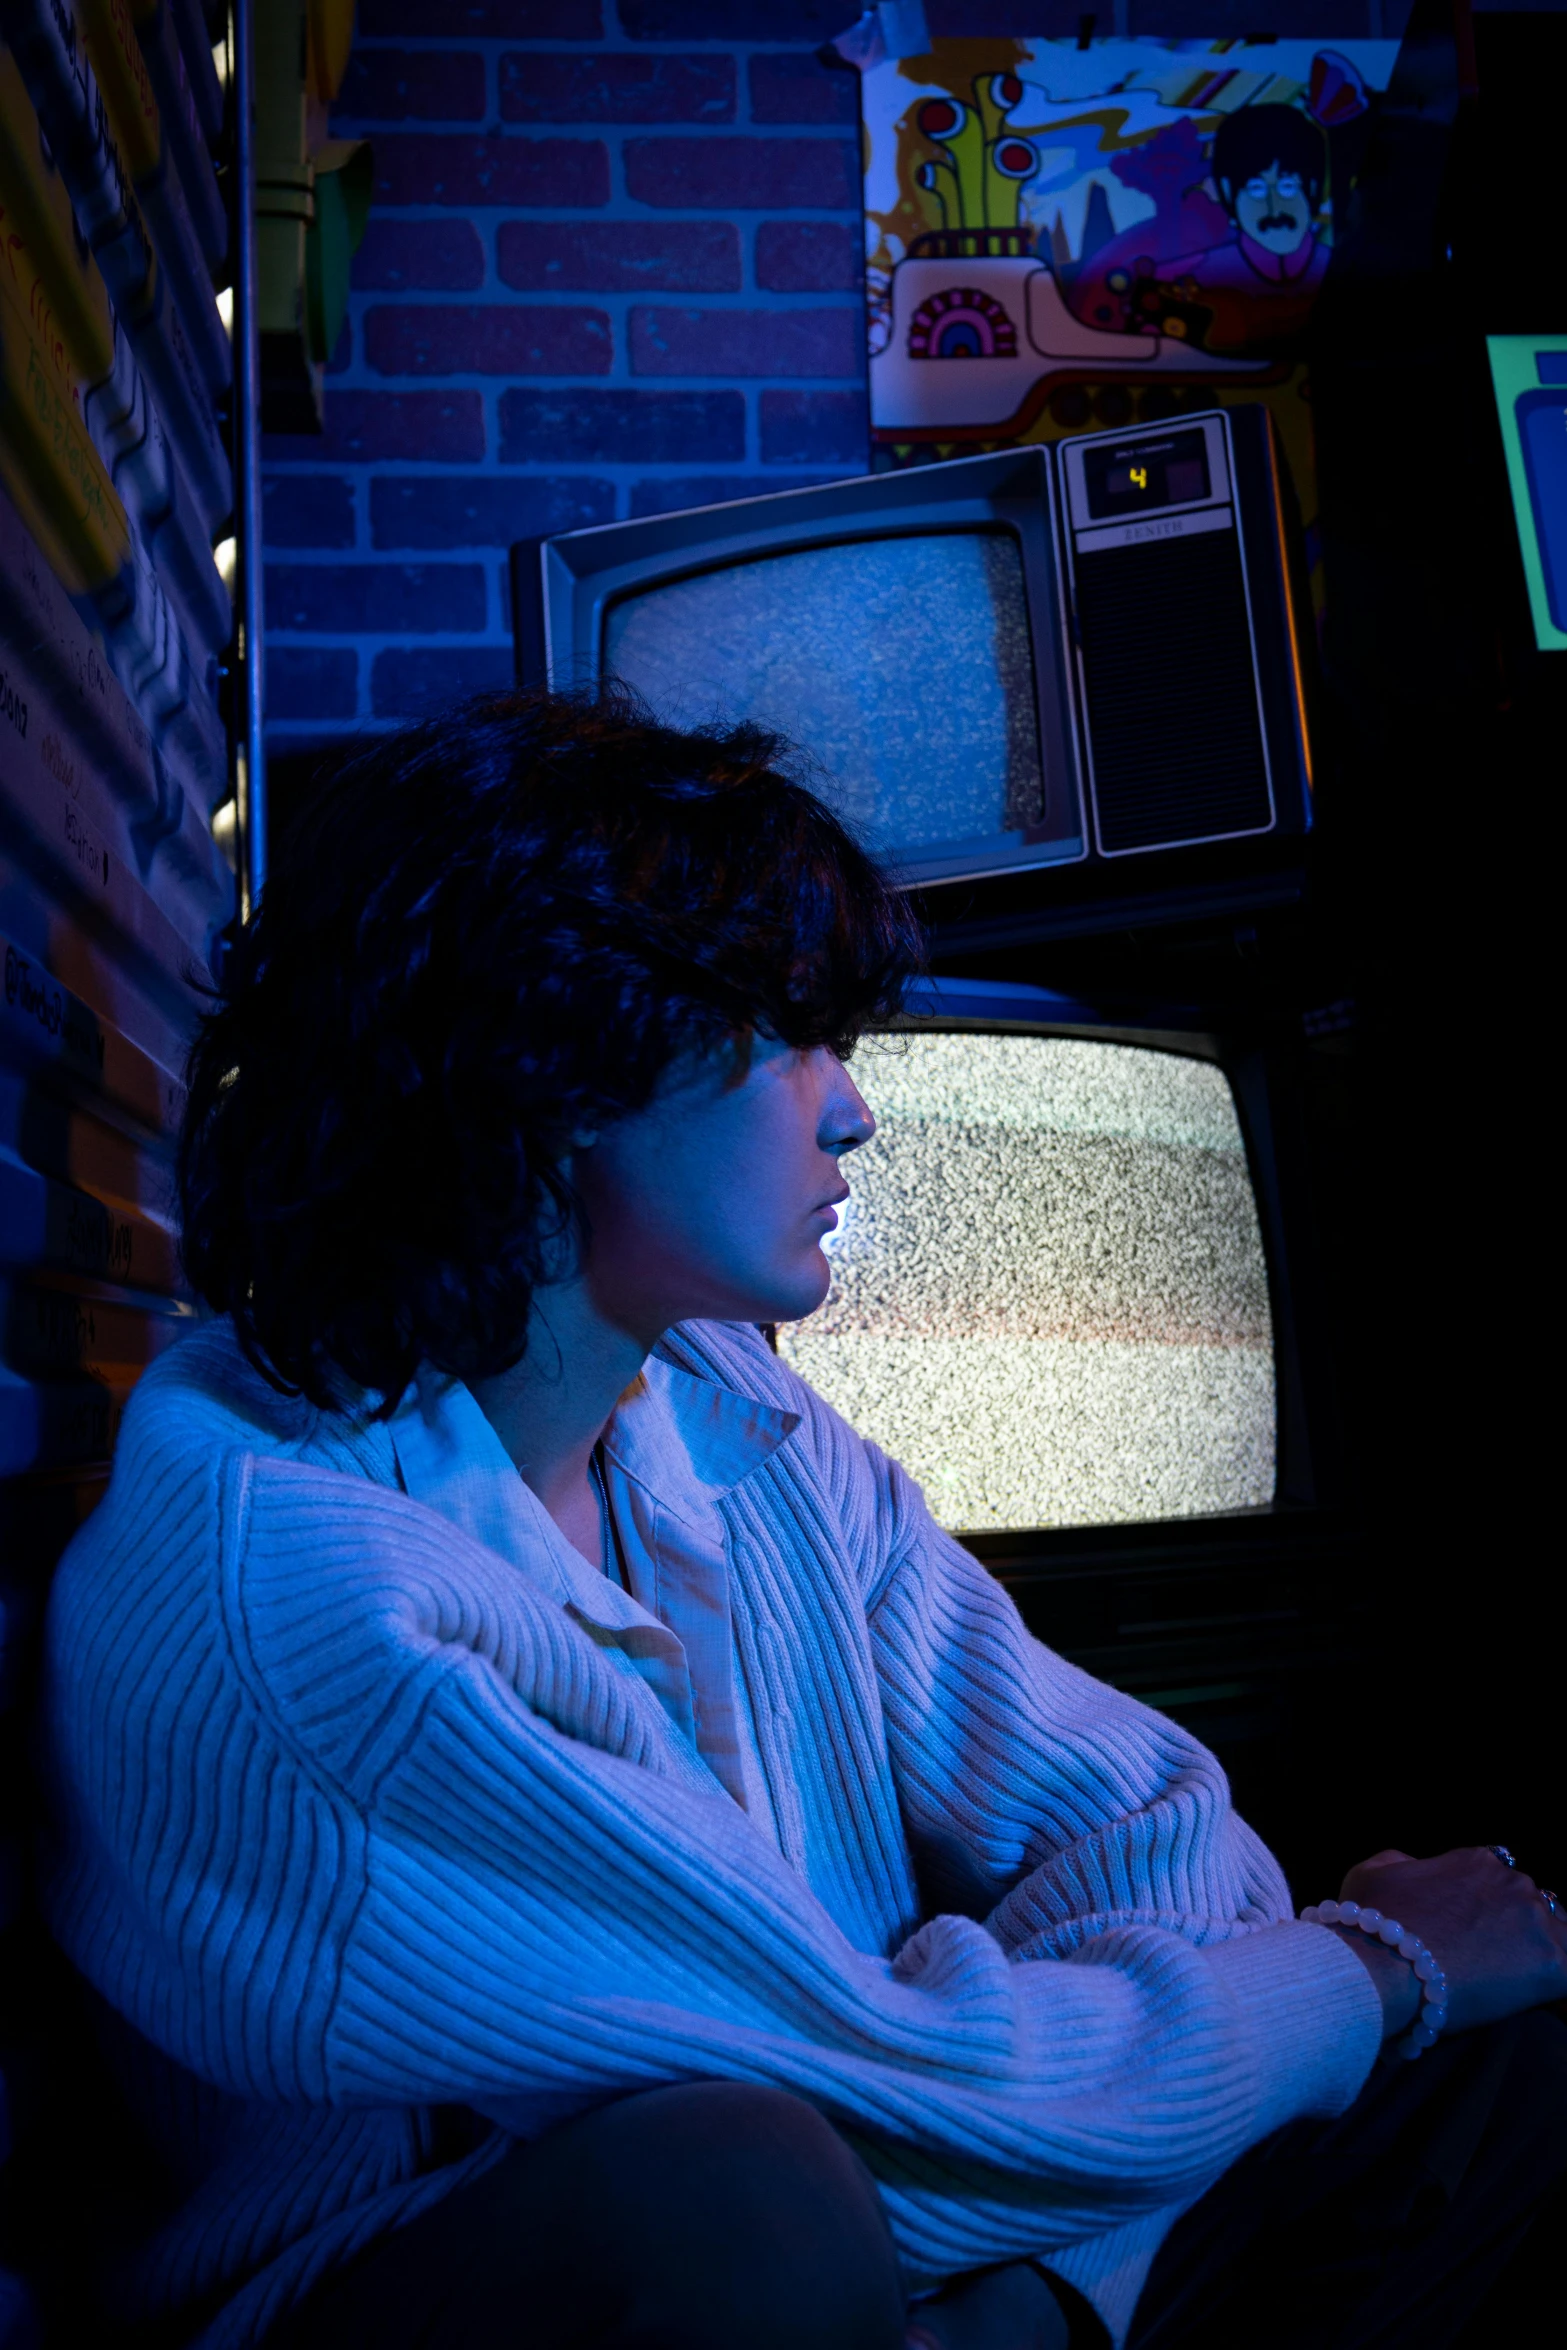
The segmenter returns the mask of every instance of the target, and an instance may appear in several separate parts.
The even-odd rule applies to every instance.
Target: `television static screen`
[[[1040,821],[1045,787],[1036,722],[1033,665],[1023,568],[1016,540],[1006,532],[965,530],[874,537],[768,556],[671,580],[613,604],[604,624],[603,669],[636,689],[666,718],[686,725],[745,717],[780,729],[816,763],[815,787],[885,857],[1020,831]]]
[[[877,1135],[845,1164],[853,1195],[829,1244],[831,1296],[816,1316],[779,1329],[780,1352],[856,1427],[896,1457],[920,1482],[939,1522],[961,1532],[1163,1519],[1267,1505],[1275,1491],[1275,1378],[1266,1264],[1242,1137],[1227,1079],[1212,1063],[1153,1050],[1070,1038],[922,1031],[864,1044],[853,1071],[880,1124]]]

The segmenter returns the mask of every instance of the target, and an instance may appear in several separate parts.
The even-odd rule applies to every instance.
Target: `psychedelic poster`
[[[880,470],[1262,398],[1275,413],[1310,537],[1316,506],[1304,330],[1353,193],[1359,156],[1397,55],[1396,42],[948,39],[919,56],[867,58],[862,66],[873,461]]]

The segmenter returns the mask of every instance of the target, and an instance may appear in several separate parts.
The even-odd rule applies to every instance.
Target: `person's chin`
[[[800,1272],[778,1286],[773,1310],[764,1318],[779,1322],[791,1322],[803,1319],[816,1312],[825,1301],[831,1285],[831,1271],[826,1259],[817,1252],[815,1266],[802,1268]]]

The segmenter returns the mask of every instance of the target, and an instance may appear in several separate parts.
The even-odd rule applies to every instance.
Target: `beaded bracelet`
[[[1399,2055],[1412,2061],[1434,2044],[1446,2020],[1448,1993],[1445,1973],[1424,1941],[1373,1907],[1363,1907],[1353,1901],[1328,1901],[1306,1907],[1299,1913],[1302,1922],[1353,1927],[1374,1938],[1411,1963],[1422,1991],[1422,2005],[1416,2021],[1392,2046]]]

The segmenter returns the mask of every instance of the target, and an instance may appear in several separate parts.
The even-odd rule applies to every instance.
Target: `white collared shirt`
[[[521,1475],[465,1383],[424,1368],[389,1422],[404,1492],[492,1548],[536,1582],[542,1577],[594,1642],[644,1682],[713,1777],[776,1845],[779,1832],[755,1737],[751,1701],[731,1628],[728,1560],[716,1501],[788,1436],[797,1418],[716,1388],[705,1423],[693,1426],[689,1403],[679,1425],[666,1397],[669,1368],[652,1357],[618,1404],[602,1438],[605,1490],[629,1589],[594,1568],[567,1540]]]

